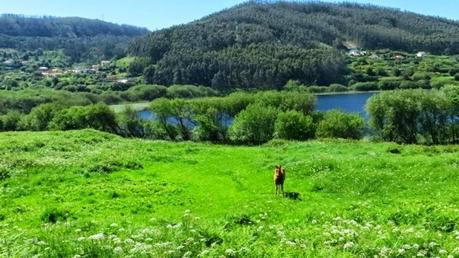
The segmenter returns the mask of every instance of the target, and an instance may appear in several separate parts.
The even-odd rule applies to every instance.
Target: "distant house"
[[[3,62],[4,64],[10,66],[8,65],[13,65],[14,64],[14,60],[13,59],[9,59]]]
[[[92,65],[90,69],[90,70],[94,72],[98,72],[100,68],[100,65]]]
[[[38,67],[39,71],[44,72],[49,70],[49,68],[45,66],[40,67],[39,68]]]
[[[398,54],[393,57],[397,60],[403,60],[405,57],[402,55]]]
[[[41,67],[38,69],[42,72],[41,73],[43,76],[54,77],[61,75],[62,75],[62,71],[61,70],[57,68],[49,69],[49,68],[45,70],[44,68],[48,68],[46,67]]]
[[[100,66],[106,66],[110,64],[111,62],[107,60],[102,60],[100,64],[102,65]]]
[[[351,49],[348,53],[349,56],[355,56],[353,57],[362,56],[366,55],[366,51],[362,51],[357,49]]]
[[[116,81],[118,82],[116,83],[126,84],[135,82],[134,81],[134,79],[130,78],[124,78]]]
[[[427,53],[422,51],[420,53],[419,51],[416,55],[416,57],[421,58],[423,58],[427,56]]]

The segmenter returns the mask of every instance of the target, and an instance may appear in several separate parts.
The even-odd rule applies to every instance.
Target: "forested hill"
[[[46,50],[54,50],[63,49],[67,55],[71,57],[74,61],[84,61],[93,59],[110,58],[123,52],[129,43],[133,38],[144,35],[148,33],[147,29],[126,25],[119,25],[98,20],[88,19],[73,17],[68,18],[50,17],[28,17],[10,14],[5,14],[0,16],[0,48],[11,48],[19,50],[35,50],[40,48]]]
[[[374,6],[353,4],[336,4],[316,2],[256,2],[252,1],[209,16],[195,22],[155,32],[136,41],[130,48],[132,54],[149,58],[146,62],[154,65],[145,70],[145,76],[151,82],[164,84],[181,83],[192,83],[224,88],[229,87],[281,87],[288,79],[296,79],[306,83],[325,84],[342,80],[346,70],[344,65],[345,57],[338,49],[357,47],[372,49],[388,48],[394,50],[413,51],[426,51],[438,54],[459,54],[459,22]]]

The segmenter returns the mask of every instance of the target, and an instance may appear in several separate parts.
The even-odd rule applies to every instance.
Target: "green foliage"
[[[131,101],[137,101],[142,100],[147,101],[151,101],[157,98],[165,97],[167,93],[167,88],[163,86],[157,85],[144,85],[140,84],[130,88],[129,89],[126,93],[128,97],[127,98]]]
[[[393,90],[398,88],[401,87],[401,82],[399,81],[394,81],[384,80],[379,82],[379,89],[384,90]]]
[[[171,98],[194,98],[210,96],[217,96],[218,92],[217,91],[207,87],[190,85],[173,85],[167,88],[167,96]]]
[[[261,144],[267,142],[272,139],[274,131],[274,127],[277,116],[278,110],[272,107],[259,104],[252,104],[236,116],[233,123],[230,128],[229,132],[231,140],[235,142],[247,144]]]
[[[62,105],[54,103],[47,103],[49,104],[44,104],[34,108],[32,110],[28,115],[22,117],[21,123],[23,128],[29,130],[38,131],[42,131],[48,129],[49,124],[57,113],[64,108]]]
[[[379,86],[377,82],[358,82],[354,84],[353,83],[352,87],[354,90],[359,91],[370,91],[379,90]]]
[[[370,115],[370,124],[384,140],[405,143],[417,143],[419,140],[419,136],[423,136],[425,142],[436,144],[448,142],[456,140],[454,135],[448,135],[448,129],[454,121],[448,118],[456,114],[452,103],[452,99],[437,91],[429,92],[418,90],[406,90],[404,91],[399,91],[383,93],[371,97],[367,104],[367,111]]]
[[[51,121],[48,127],[55,130],[74,130],[78,129],[91,128],[103,131],[116,133],[118,130],[118,128],[115,115],[111,109],[107,106],[103,104],[97,104],[95,105],[86,106],[84,107],[76,106],[65,109],[57,113]]]
[[[131,62],[130,63],[128,67],[128,74],[133,77],[141,75],[144,71],[145,69],[148,65],[148,59],[146,58],[138,58],[140,57],[136,58]]]
[[[334,138],[355,139],[359,139],[363,137],[363,131],[365,127],[365,123],[363,119],[360,115],[356,114],[348,114],[338,110],[331,110],[326,113],[323,118],[319,123],[317,129],[317,136],[323,138]]]
[[[205,112],[196,114],[193,119],[197,122],[197,126],[193,130],[193,139],[200,141],[207,141],[218,142],[224,140],[226,137],[226,131],[221,124],[219,111],[214,108],[208,108]]]
[[[121,135],[129,137],[136,137],[141,138],[146,136],[145,133],[144,123],[139,116],[139,115],[138,111],[133,109],[128,106],[122,112],[118,114],[117,119],[117,123],[119,127]]]
[[[0,129],[3,131],[15,131],[21,129],[20,127],[21,113],[20,113],[16,111],[11,111],[6,114],[2,116],[0,116],[0,125],[2,125],[2,127]]]
[[[275,137],[282,139],[293,140],[303,140],[310,139],[314,138],[315,134],[315,128],[312,117],[306,116],[302,113],[297,111],[286,111],[288,112],[279,113],[277,119],[275,123]]]

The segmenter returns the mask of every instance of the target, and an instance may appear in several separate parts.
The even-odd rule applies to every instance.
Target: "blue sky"
[[[245,0],[0,0],[0,13],[11,13],[31,15],[76,16],[88,18],[94,18],[117,23],[135,25],[148,28],[152,30],[163,28],[192,21],[222,9],[230,7],[239,3],[245,2]],[[350,2],[369,3],[402,9],[424,14],[446,17],[452,19],[459,20],[459,4],[458,0],[355,0]],[[342,2],[342,0],[324,0],[327,2]]]

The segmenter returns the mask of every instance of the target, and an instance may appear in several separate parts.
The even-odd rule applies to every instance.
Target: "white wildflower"
[[[352,241],[347,242],[346,244],[344,244],[343,248],[345,249],[349,249],[353,248],[354,244]]]
[[[443,249],[441,249],[440,251],[439,249],[439,254],[447,254],[447,251]]]
[[[135,241],[129,238],[128,238],[124,240],[124,243],[127,244],[134,244],[135,242]]]
[[[232,249],[226,249],[225,252],[225,254],[229,256],[233,256],[236,255],[236,251]]]
[[[105,238],[105,235],[103,233],[99,233],[88,237],[89,240],[99,240]]]
[[[114,252],[115,254],[119,254],[123,253],[123,251],[122,247],[117,246],[119,247],[114,248]]]
[[[113,223],[109,226],[112,228],[115,228],[119,226],[117,225],[119,224]]]

